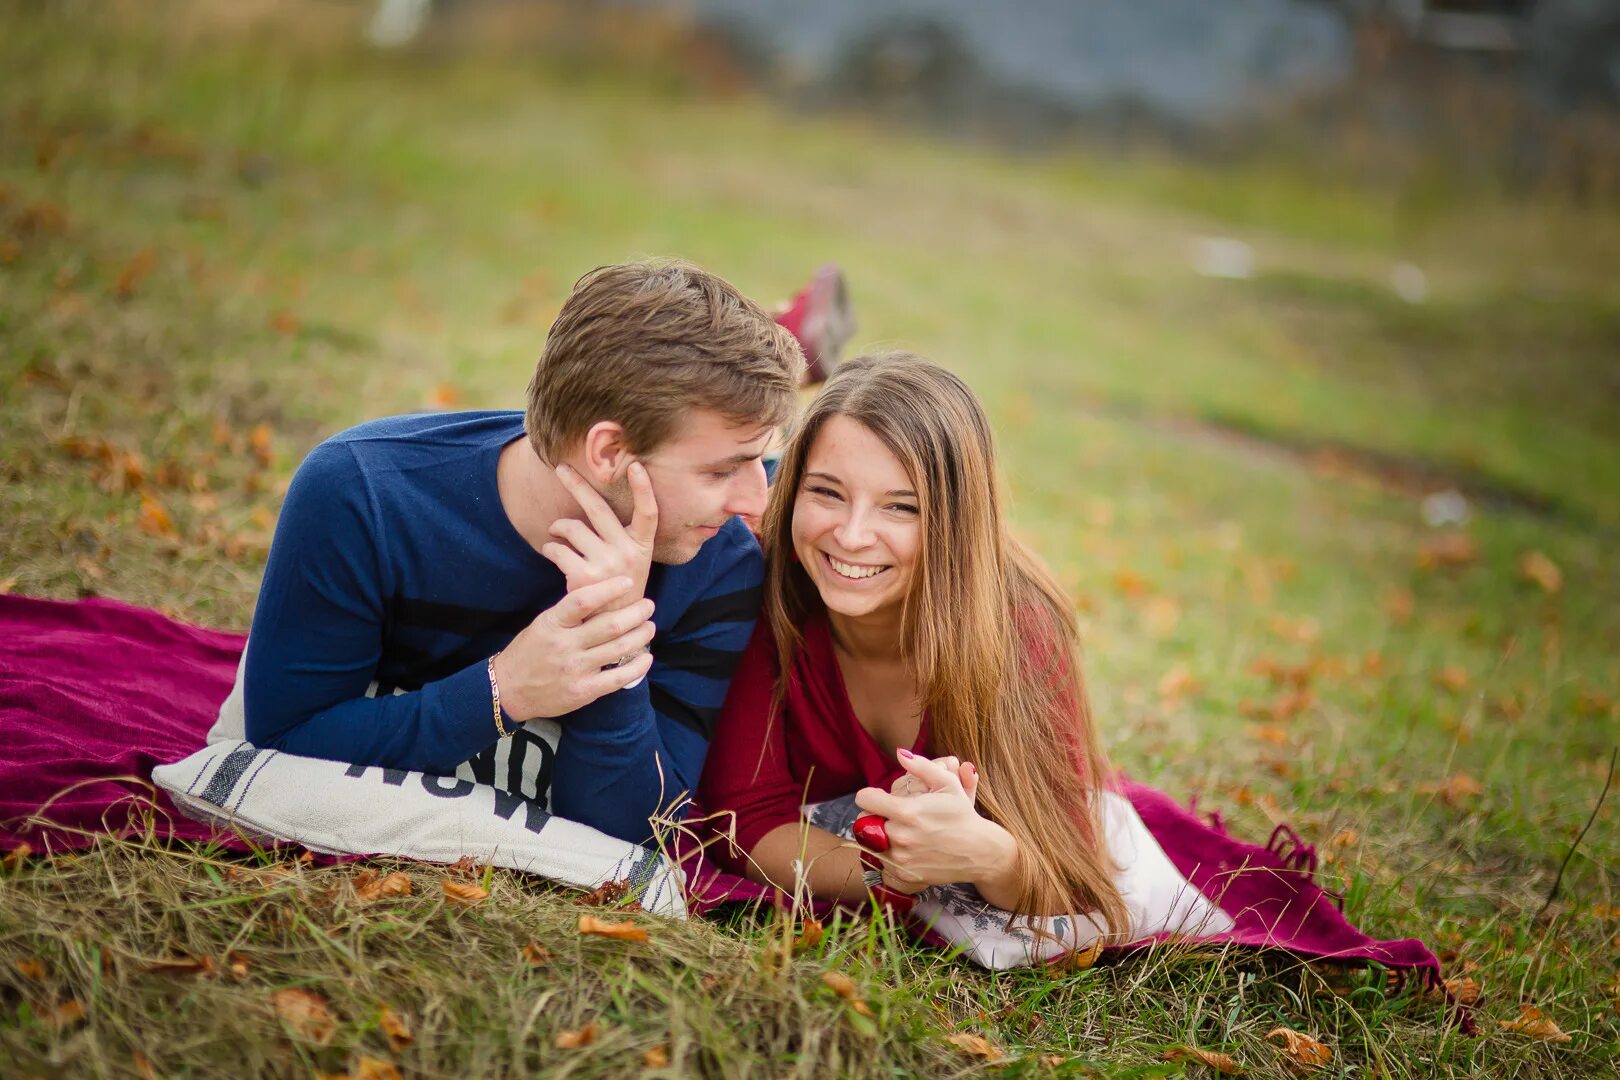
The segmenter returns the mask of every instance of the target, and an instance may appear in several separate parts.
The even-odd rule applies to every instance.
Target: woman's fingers
[[[976,803],[976,797],[979,777],[976,767],[970,762],[962,762],[958,768],[959,779],[964,792],[968,798]]]
[[[934,761],[901,748],[897,752],[897,757],[902,767],[926,786],[927,791],[961,791],[962,787],[954,758],[942,759],[952,763],[948,765],[940,761]]]
[[[861,810],[888,818],[892,818],[905,812],[905,804],[909,801],[906,797],[894,795],[875,787],[865,787],[856,792],[855,803]]]

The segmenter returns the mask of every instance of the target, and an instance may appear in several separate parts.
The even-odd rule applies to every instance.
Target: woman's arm
[[[750,854],[751,858],[743,869],[744,876],[753,881],[774,885],[790,893],[795,892],[796,880],[795,863],[802,864],[811,894],[819,899],[854,901],[863,901],[869,893],[863,881],[864,868],[859,852],[848,842],[820,828],[801,823],[777,826],[761,837]]]

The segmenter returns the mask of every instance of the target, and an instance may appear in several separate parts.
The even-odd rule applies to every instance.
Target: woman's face
[[[829,611],[853,618],[897,609],[910,590],[922,539],[917,496],[912,481],[898,459],[863,424],[844,416],[833,416],[823,424],[808,450],[804,474],[793,506],[791,536],[794,550]]]

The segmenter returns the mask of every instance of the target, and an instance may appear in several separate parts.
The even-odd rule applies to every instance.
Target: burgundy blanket
[[[154,820],[159,837],[187,840],[217,839],[231,847],[246,848],[240,841],[180,816],[150,782],[151,767],[183,758],[200,748],[220,704],[231,688],[244,637],[183,625],[154,612],[100,599],[69,603],[0,595],[0,849],[9,850],[26,841],[37,851],[85,845],[97,834],[143,830]],[[1232,917],[1237,927],[1218,939],[1256,947],[1280,948],[1304,957],[1381,963],[1439,984],[1439,963],[1431,952],[1416,939],[1378,941],[1347,922],[1331,896],[1314,883],[1315,854],[1284,826],[1263,847],[1236,840],[1215,820],[1205,820],[1151,787],[1126,781],[1124,792],[1177,869]],[[767,896],[762,887],[710,870],[695,874],[694,909]]]

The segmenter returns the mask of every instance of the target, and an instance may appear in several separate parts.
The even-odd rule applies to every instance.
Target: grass
[[[867,346],[906,345],[951,364],[982,393],[997,422],[1018,525],[1071,586],[1086,625],[1090,685],[1115,759],[1137,777],[1226,812],[1236,831],[1259,839],[1286,818],[1331,857],[1322,871],[1356,923],[1381,936],[1419,936],[1484,988],[1478,1039],[1446,1026],[1437,1000],[1271,957],[1168,952],[1080,972],[986,974],[897,942],[880,922],[849,920],[787,966],[773,957],[783,931],[764,915],[654,927],[645,946],[580,939],[574,898],[503,872],[476,909],[447,906],[434,868],[410,865],[411,897],[359,906],[346,866],[249,873],[217,851],[161,852],[136,840],[22,865],[0,881],[0,1049],[9,1075],[128,1075],[140,1051],[159,1075],[340,1070],[369,1055],[421,1076],[634,1072],[662,1044],[677,1074],[1161,1075],[1160,1050],[1181,1043],[1231,1052],[1256,1075],[1287,1075],[1265,1032],[1283,1024],[1327,1041],[1339,1076],[1612,1075],[1620,1039],[1615,796],[1574,855],[1556,901],[1538,918],[1554,874],[1597,799],[1620,717],[1620,587],[1610,551],[1620,517],[1620,456],[1612,428],[1620,224],[1611,213],[1567,204],[1427,201],[1421,214],[1386,198],[1254,166],[1223,170],[1062,154],[1016,161],[839,119],[784,118],[756,101],[672,91],[680,80],[502,58],[377,58],[310,29],[356,13],[310,4],[276,34],[201,30],[4,2],[0,61],[0,519],[0,586],[35,596],[103,593],[217,627],[246,627],[280,491],[304,452],[323,435],[367,417],[432,405],[515,406],[550,317],[576,275],[602,261],[677,252],[720,271],[765,300],[785,295],[828,257],[849,272]],[[1535,494],[1542,513],[1475,503],[1460,557],[1438,560],[1413,490],[1364,465],[1375,455],[1432,476]],[[310,986],[331,1000],[337,1030],[325,1048],[290,1036],[274,1016],[272,993]],[[1254,281],[1215,281],[1190,272],[1189,246],[1208,234],[1242,237],[1258,254]],[[1557,1045],[1499,1029],[1528,1002],[1573,1036]],[[1431,299],[1409,306],[1386,283],[1397,261],[1423,265]],[[876,1016],[865,1020],[820,981],[824,969],[850,972]],[[994,1066],[943,1041],[958,1031],[987,1035],[1008,1053]],[[384,1003],[409,1019],[416,1041],[396,1050],[378,1028]],[[213,974],[146,970],[177,955],[212,957]],[[1520,569],[1534,551],[1561,571],[1551,592]],[[563,1052],[554,1037],[597,1019],[600,1039]],[[53,1007],[74,998],[85,1020],[52,1026]],[[538,968],[520,959],[529,939],[553,954]]]

